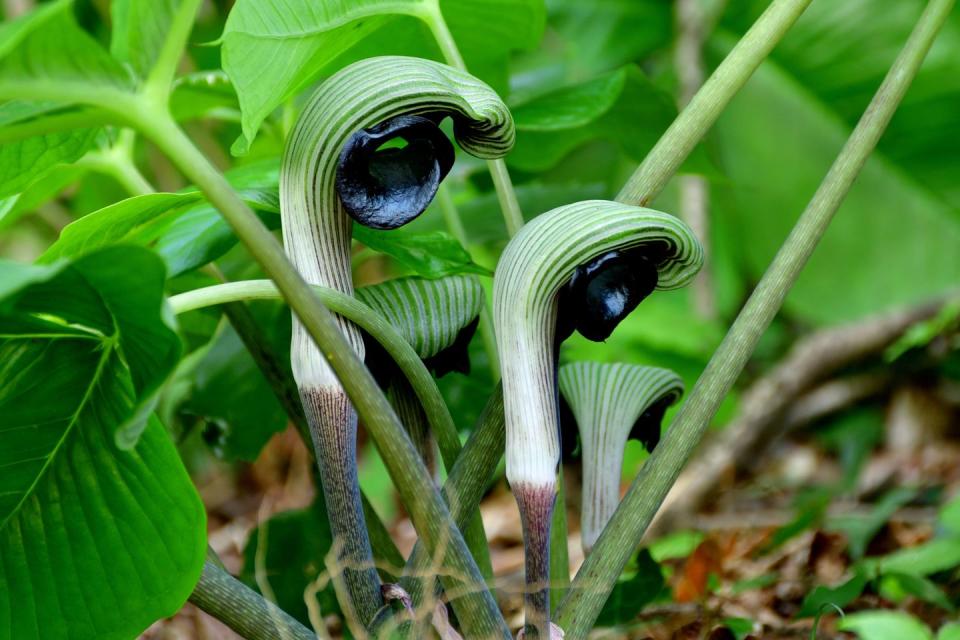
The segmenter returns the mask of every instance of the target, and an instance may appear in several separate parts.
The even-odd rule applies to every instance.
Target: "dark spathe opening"
[[[600,342],[607,339],[619,323],[637,307],[657,286],[658,274],[656,263],[659,258],[658,246],[653,248],[643,246],[632,249],[610,251],[577,268],[570,280],[559,293],[556,337],[558,341],[564,340],[576,330],[587,339]]]
[[[455,153],[452,143],[439,128],[437,118],[407,115],[393,118],[370,128],[358,131],[351,136],[341,152],[336,177],[336,189],[345,210],[353,219],[367,227],[378,229],[394,229],[411,221],[425,210],[435,195],[440,183],[453,165]]]

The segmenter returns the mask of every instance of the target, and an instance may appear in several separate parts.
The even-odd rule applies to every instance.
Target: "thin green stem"
[[[954,0],[931,0],[897,59],[815,194],[712,358],[661,442],[643,467],[576,577],[568,595],[558,609],[557,620],[571,638],[584,638],[594,622],[623,568],[683,466],[697,445],[724,397],[729,393],[760,338],[774,317],[881,136],[954,4]]]
[[[177,8],[163,44],[156,61],[147,78],[142,88],[142,93],[154,104],[163,105],[167,104],[179,62],[182,57],[198,11],[203,0],[183,0]]]
[[[458,526],[465,527],[476,510],[495,470],[503,454],[505,443],[505,429],[502,387],[498,385],[485,407],[475,428],[464,446],[463,452],[450,471],[442,491],[445,499],[450,507],[450,512]],[[408,560],[403,574],[417,578],[430,574],[431,554],[418,540]],[[422,580],[412,580],[406,585],[416,607],[420,606],[425,595],[422,589]]]
[[[508,637],[509,630],[468,549],[460,532],[453,523],[443,500],[384,395],[341,332],[332,315],[288,260],[279,242],[176,124],[168,112],[147,103],[144,109],[127,115],[130,121],[159,147],[221,213],[250,253],[271,279],[314,340],[341,382],[352,404],[377,445],[404,504],[419,535],[432,550],[444,545],[445,566],[456,579],[450,579],[468,585],[467,593],[453,603],[459,619],[470,635]]]
[[[511,237],[517,233],[524,224],[522,212],[505,161],[500,159],[486,161],[495,188],[508,233]],[[464,71],[468,70],[464,60],[449,29],[438,2],[434,2],[424,7],[418,15],[427,25],[435,39],[447,63],[451,66]]]
[[[135,132],[129,129],[123,129],[117,142],[111,147],[88,153],[75,163],[79,166],[85,167],[112,178],[132,196],[150,194],[156,191],[137,168],[133,158],[133,147],[135,136]]]
[[[209,558],[205,563],[200,579],[188,601],[224,623],[247,640],[317,640],[315,633],[302,625],[298,621],[229,574]]]
[[[468,238],[460,215],[449,189],[446,185],[441,184],[438,190],[437,201],[449,231],[466,249],[468,245]],[[484,304],[482,308],[479,328],[485,351],[487,355],[492,378],[494,382],[500,380],[500,369],[492,316],[489,304]]]
[[[524,218],[504,160],[487,160],[487,165],[490,172],[509,236],[513,237],[524,226]]]
[[[648,206],[661,191],[683,162],[713,125],[727,105],[809,5],[812,0],[774,0],[694,96],[639,166],[617,196],[617,201],[642,206]]]
[[[551,588],[550,601],[556,603],[560,602],[565,595],[570,583],[570,578],[566,500],[565,482],[562,465],[558,472],[556,504],[553,513],[550,532],[551,537],[550,544],[550,582]]]

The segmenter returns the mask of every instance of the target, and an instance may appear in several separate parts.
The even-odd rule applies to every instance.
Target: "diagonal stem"
[[[730,101],[749,79],[757,68],[792,26],[812,0],[774,0],[723,61],[670,126],[633,174],[617,196],[617,201],[647,207],[660,192],[699,142],[706,134]]]
[[[760,338],[777,312],[881,136],[954,4],[954,0],[931,0],[908,40],[867,109],[804,212],[712,358],[660,444],[647,461],[576,577],[568,596],[560,605],[557,620],[572,639],[584,637],[593,624],[620,573],[686,461],[698,443],[724,397],[729,393]]]

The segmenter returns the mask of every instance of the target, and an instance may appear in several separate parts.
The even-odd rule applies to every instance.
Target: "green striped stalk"
[[[549,638],[549,529],[556,492],[555,484],[559,453],[555,342],[559,291],[571,280],[578,268],[612,251],[633,249],[649,255],[657,276],[656,289],[667,290],[682,287],[690,282],[702,264],[703,250],[690,229],[680,220],[665,213],[597,199],[561,207],[542,214],[524,227],[504,249],[494,277],[494,316],[503,381],[506,429],[506,473],[520,509],[526,549],[526,635],[538,633]]]
[[[653,430],[658,438],[664,411],[681,397],[685,386],[679,376],[667,369],[618,363],[576,362],[561,366],[558,375],[559,389],[569,404],[579,429],[583,477],[581,507],[581,537],[584,551],[587,555],[619,504],[623,456],[626,443],[635,428],[645,432]]]
[[[513,145],[514,130],[509,111],[493,90],[467,74],[438,63],[414,58],[378,57],[351,64],[321,84],[306,105],[291,134],[283,159],[280,178],[281,214],[285,249],[297,271],[309,284],[322,285],[350,295],[353,291],[350,260],[352,220],[342,202],[344,196],[360,197],[371,208],[367,222],[383,229],[397,224],[378,224],[379,205],[407,221],[424,210],[449,166],[451,149],[442,148],[436,123],[440,116],[452,116],[456,138],[465,151],[483,158],[502,157]],[[294,318],[291,351],[292,366],[312,434],[335,540],[342,550],[338,561],[345,569],[345,580],[352,604],[365,626],[383,604],[362,511],[356,469],[356,414],[336,376],[300,321]],[[359,357],[365,354],[358,328],[344,318],[336,318],[341,330]],[[396,199],[378,197],[377,189],[405,189],[414,210],[396,211]],[[416,126],[377,139],[372,135],[405,117]],[[377,151],[375,143],[382,144],[401,137],[408,142],[408,150]],[[342,180],[348,168],[353,174],[354,182]],[[407,161],[410,166],[399,166],[396,160]],[[357,151],[366,142],[365,156]]]

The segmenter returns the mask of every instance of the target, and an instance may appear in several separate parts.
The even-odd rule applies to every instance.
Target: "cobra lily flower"
[[[533,220],[514,237],[503,252],[494,278],[494,318],[503,382],[506,429],[506,472],[521,513],[526,551],[526,630],[549,638],[549,529],[556,493],[556,473],[559,460],[558,408],[556,344],[575,329],[591,339],[604,339],[653,289],[674,289],[688,284],[702,265],[703,251],[690,229],[680,220],[665,213],[597,199],[553,209]]]
[[[583,476],[581,507],[581,525],[582,547],[588,553],[618,506],[620,498],[619,490],[624,451],[628,439],[637,439],[651,452],[659,440],[662,420],[666,410],[680,398],[684,389],[682,381],[674,372],[661,368],[615,363],[576,362],[559,368],[559,388],[569,404],[579,430]]]
[[[356,290],[355,296],[378,312],[402,335],[438,378],[454,370],[469,374],[468,345],[477,328],[479,315],[484,303],[483,289],[478,277],[470,275],[455,275],[438,279],[400,278]],[[438,478],[436,437],[429,430],[423,408],[392,360],[374,340],[366,342],[366,363],[380,384],[385,388],[401,420],[431,473]]]
[[[418,216],[427,206],[453,162],[454,147],[438,127],[443,118],[451,117],[455,136],[463,150],[482,158],[501,158],[513,145],[514,130],[509,111],[493,90],[470,75],[438,63],[414,58],[378,57],[351,64],[321,84],[309,100],[292,131],[283,158],[280,177],[280,197],[284,245],[289,258],[307,282],[353,294],[350,258],[352,221],[379,229],[395,228]],[[337,378],[303,326],[294,319],[291,349],[292,368],[310,427],[331,523],[348,592],[361,622],[368,624],[382,604],[379,578],[374,568],[361,506],[356,467],[356,414]],[[340,317],[340,328],[359,356],[364,356],[364,345],[357,327]],[[396,140],[406,141],[405,147],[387,145]]]

